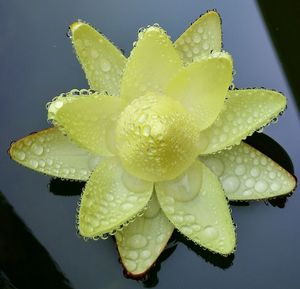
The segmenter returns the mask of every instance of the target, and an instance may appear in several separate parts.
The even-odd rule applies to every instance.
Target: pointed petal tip
[[[236,249],[236,238],[234,237],[231,242],[228,243],[224,245],[224,246],[221,250],[216,253],[218,253],[224,256],[228,256],[234,253]]]
[[[85,25],[85,23],[78,20],[74,22],[70,25],[70,29],[72,32],[73,34],[80,26]]]

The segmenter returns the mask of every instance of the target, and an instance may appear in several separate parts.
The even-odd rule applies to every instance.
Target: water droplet
[[[203,231],[203,235],[205,235],[205,237],[211,240],[213,240],[217,238],[219,234],[218,230],[215,228],[211,226],[206,226]]]
[[[121,208],[125,211],[132,209],[134,206],[133,204],[129,203],[123,203],[121,206]]]
[[[271,190],[274,191],[279,191],[281,188],[281,184],[277,182],[275,182],[271,184]]]
[[[98,58],[99,54],[96,50],[91,50],[91,57],[94,58]]]
[[[31,160],[30,163],[33,168],[37,168],[38,166],[38,162],[35,160]]]
[[[143,259],[146,259],[150,257],[151,256],[151,252],[148,250],[144,250],[140,253],[140,257]]]
[[[262,193],[266,191],[268,187],[268,186],[267,182],[263,180],[259,180],[255,185],[255,187],[254,187],[257,192]]]
[[[271,172],[270,171],[269,176],[271,179],[275,179],[276,175],[276,173],[275,172]]]
[[[246,169],[244,165],[238,165],[235,169],[235,173],[240,176],[244,174],[246,171]]]
[[[143,134],[145,137],[149,137],[151,133],[151,127],[147,125],[143,128]]]
[[[255,180],[251,178],[247,179],[245,183],[246,187],[251,188],[255,185]]]
[[[199,43],[201,40],[201,36],[199,34],[195,33],[193,36],[193,40],[195,43]]]
[[[240,182],[237,176],[232,175],[230,176],[229,176],[222,181],[222,184],[225,191],[229,193],[233,193],[236,192],[240,185]]]
[[[131,250],[127,252],[126,257],[130,259],[135,260],[138,258],[138,253],[135,251]]]
[[[29,139],[26,139],[24,142],[26,146],[30,146],[32,143],[33,142]]]
[[[138,122],[142,124],[143,123],[144,123],[148,116],[148,115],[144,113],[145,114],[143,114],[138,118]]]
[[[128,246],[134,249],[138,249],[143,248],[147,245],[147,240],[143,235],[137,234],[132,236],[127,240],[127,242]]]
[[[182,233],[185,235],[189,235],[193,233],[193,231],[190,227],[186,226],[183,226],[181,229]]]
[[[106,60],[102,60],[101,63],[101,68],[104,72],[108,72],[111,68],[111,66],[110,62]]]
[[[56,109],[60,109],[63,105],[64,104],[63,101],[56,101],[54,102],[54,106]]]
[[[164,234],[159,234],[161,235],[157,236],[156,241],[159,245],[162,241],[163,243],[164,238]]]
[[[32,148],[33,153],[39,156],[42,155],[44,150],[43,147],[37,144],[34,144],[33,143]]]
[[[267,166],[267,162],[266,158],[262,158],[260,162],[261,164],[265,166],[266,164]]]
[[[125,263],[125,267],[126,267],[128,271],[132,272],[133,271],[137,268],[137,266],[136,262],[135,262],[131,260],[125,260],[124,263]]]
[[[71,39],[72,39],[72,31],[70,27],[69,26],[67,33],[66,31],[66,36]]]
[[[203,27],[200,27],[197,29],[198,33],[201,33],[199,34],[203,33]]]
[[[260,175],[260,171],[258,167],[255,167],[251,169],[250,174],[254,177],[258,177]]]
[[[25,160],[26,156],[26,154],[22,151],[18,151],[15,153],[15,157],[19,160],[21,161]]]
[[[193,53],[196,54],[200,53],[199,52],[199,48],[198,47],[194,47],[193,49]]]
[[[188,215],[184,216],[184,221],[187,223],[193,223],[195,221],[195,217],[192,215]]]
[[[252,194],[252,190],[248,189],[250,190],[245,190],[242,194],[245,196],[250,196]]]
[[[202,47],[204,50],[208,50],[209,49],[209,45],[206,41],[205,43],[203,43]],[[204,38],[204,37],[203,36],[203,38]]]

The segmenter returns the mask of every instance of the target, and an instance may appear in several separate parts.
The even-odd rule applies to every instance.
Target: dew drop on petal
[[[264,193],[267,190],[268,186],[267,182],[263,180],[259,180],[255,185],[255,187],[254,187],[256,191],[260,193]]]
[[[151,133],[151,127],[147,125],[143,128],[143,134],[145,137],[149,137]]]
[[[203,230],[203,235],[207,238],[211,240],[213,240],[217,238],[219,234],[218,230],[212,226],[206,226]]]
[[[26,154],[22,151],[18,151],[18,153],[17,151],[15,155],[17,159],[21,161],[25,160],[26,156]]]
[[[234,175],[231,175],[224,179],[222,183],[223,183],[224,190],[229,193],[233,193],[236,192],[240,185],[240,182],[238,177]]]
[[[281,188],[281,184],[277,182],[275,182],[271,184],[271,190],[274,191],[279,191]]]
[[[132,272],[133,271],[137,268],[137,266],[136,262],[135,262],[131,260],[125,260],[125,265],[127,269],[127,270]]]
[[[258,167],[255,167],[251,169],[250,174],[254,177],[258,177],[260,175],[260,171]]]
[[[127,252],[126,257],[129,259],[136,260],[138,257],[138,252],[136,251],[131,250]]]
[[[246,167],[243,165],[241,164],[237,166],[235,170],[236,175],[242,176],[241,175],[245,174],[246,170]]]
[[[157,236],[156,241],[159,245],[163,240],[164,238],[164,234],[161,234]]]
[[[97,57],[98,59],[99,54],[96,50],[91,50],[91,57],[96,59]]]
[[[37,161],[32,159],[30,162],[30,163],[33,168],[37,168],[38,166],[38,162]]]
[[[102,60],[101,64],[101,68],[104,72],[108,72],[111,68],[111,66],[110,62],[106,60]]]
[[[146,259],[150,257],[151,256],[151,252],[148,250],[144,250],[140,253],[140,257],[143,259]]]
[[[125,211],[132,209],[134,206],[132,203],[123,203],[121,206],[121,208]]]
[[[34,144],[33,143],[32,148],[33,153],[39,156],[42,155],[44,150],[42,146],[38,144]]]
[[[208,50],[209,48],[209,44],[206,42],[204,42],[202,46],[204,50]],[[203,38],[204,38],[204,37],[203,36]]]
[[[137,234],[130,237],[127,242],[128,242],[128,246],[134,249],[138,249],[143,248],[147,245],[148,242],[146,238],[143,236],[139,234]]]

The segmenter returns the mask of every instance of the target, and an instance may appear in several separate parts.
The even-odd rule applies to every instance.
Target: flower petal
[[[208,11],[194,22],[174,43],[176,50],[181,54],[182,58],[185,63],[190,63],[200,57],[209,55],[213,51],[220,52],[222,48],[222,41],[221,20],[220,15],[215,11]]]
[[[229,54],[225,53],[216,53],[191,64],[180,72],[168,85],[166,95],[174,98],[180,101],[195,118],[201,129],[205,129],[214,122],[220,112],[224,102],[227,92],[232,80],[232,60]]]
[[[102,92],[106,91],[108,94],[115,95],[119,95],[120,86],[120,82],[125,64],[126,59],[122,52],[117,48],[104,36],[98,32],[92,27],[86,23],[80,22],[79,21],[73,23],[70,27],[72,35],[71,39],[76,52],[77,57],[82,66],[89,84],[90,88]]]
[[[12,144],[9,150],[9,153],[12,158],[19,163],[36,171],[49,175],[66,179],[82,180],[86,180],[96,165],[100,162],[100,158],[79,147],[71,141],[56,128],[50,128],[27,136]]]
[[[108,233],[112,234],[125,223],[135,218],[137,214],[143,210],[147,204],[152,194],[153,188],[153,183],[149,182],[143,181],[128,174],[121,166],[117,159],[113,158],[107,158],[101,162],[99,166],[95,169],[87,183],[84,191],[82,197],[79,214],[79,230],[81,235],[87,237],[92,237],[101,236]]]
[[[160,207],[155,194],[154,193],[149,203],[148,207],[143,216],[138,218],[132,223],[130,224],[121,231],[116,233],[116,239],[120,256],[123,264],[127,271],[132,275],[139,275],[144,273],[152,266],[163,250],[172,234],[174,227],[165,216]]]
[[[161,206],[166,215],[178,230],[194,242],[215,252],[225,255],[232,253],[235,247],[235,235],[234,228],[225,196],[220,183],[215,175],[200,161],[196,161],[184,174],[172,181],[157,183],[156,188],[158,199]]]
[[[213,125],[204,131],[202,133],[202,139],[205,140],[207,146],[203,153],[204,154],[209,154],[224,149],[233,145],[239,144],[241,140],[252,134],[260,128],[266,125],[286,108],[286,98],[278,92],[264,89],[245,89],[243,90],[238,90],[228,91],[228,97],[223,110]]]
[[[72,93],[68,93],[66,97],[60,96],[54,99],[48,108],[48,118],[52,120],[56,124],[73,140],[83,147],[95,154],[106,156],[114,155],[114,142],[113,135],[115,122],[119,114],[123,107],[121,99],[112,96],[102,95],[95,93],[88,95],[84,95],[72,96]]]
[[[295,188],[296,184],[295,178],[275,162],[251,146],[241,141],[240,145],[235,146],[230,150],[225,150],[217,154],[205,156],[201,156],[201,160],[219,177],[226,195],[229,200],[257,200],[271,198],[289,193]]]
[[[148,92],[152,92],[156,94],[163,94],[167,84],[179,71],[182,67],[181,60],[172,43],[165,31],[158,27],[152,26],[139,33],[139,38],[134,49],[132,51],[127,63],[122,80],[121,87],[121,95],[127,102],[131,102],[133,99],[144,95]]]

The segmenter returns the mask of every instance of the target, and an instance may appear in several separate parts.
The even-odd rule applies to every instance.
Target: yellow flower
[[[216,12],[210,11],[196,21],[173,43],[162,28],[157,25],[150,26],[139,31],[138,38],[128,59],[110,42],[89,25],[79,21],[72,24],[70,28],[74,47],[89,82],[90,90],[75,90],[57,97],[48,105],[48,117],[56,126],[29,136],[13,144],[10,150],[12,158],[26,166],[46,174],[63,178],[87,181],[82,197],[78,219],[80,235],[90,238],[105,237],[115,234],[120,255],[127,271],[134,275],[142,274],[153,264],[165,246],[175,228],[194,242],[212,251],[225,255],[232,253],[236,245],[235,232],[227,200],[243,200],[264,199],[288,193],[295,187],[295,179],[271,160],[241,140],[267,124],[286,108],[286,99],[281,93],[264,89],[229,90],[232,80],[233,65],[231,56],[222,50],[220,17]]]

